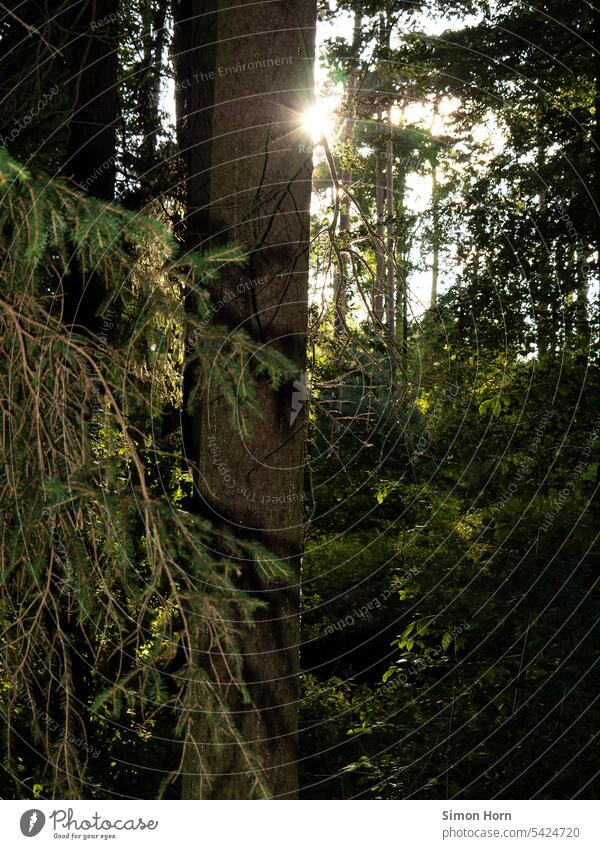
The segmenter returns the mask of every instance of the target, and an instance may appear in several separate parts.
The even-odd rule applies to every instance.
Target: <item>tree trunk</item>
[[[389,348],[393,348],[395,344],[395,254],[395,226],[394,215],[395,211],[394,194],[394,157],[392,136],[393,126],[390,106],[388,112],[388,125],[389,133],[386,145],[386,207],[387,221],[386,225],[387,235],[386,245],[387,261],[386,290],[386,326]]]
[[[431,295],[430,306],[435,308],[437,304],[439,269],[440,229],[439,202],[438,193],[437,148],[434,148],[431,161],[431,185],[432,207],[432,262]]]
[[[590,341],[589,307],[588,294],[588,287],[589,283],[588,276],[586,272],[586,261],[580,246],[578,245],[573,251],[573,256],[572,260],[573,264],[576,287],[575,320],[575,328],[579,350],[584,352],[588,348]]]
[[[73,22],[73,36],[68,52],[72,70],[72,110],[64,171],[81,189],[103,201],[113,201],[115,193],[115,173],[117,97],[118,0],[79,0],[69,9]],[[96,333],[101,325],[97,314],[105,294],[105,283],[93,273],[84,278],[76,262],[72,260],[70,276],[64,279],[63,321],[68,325],[76,324]]]
[[[175,89],[178,143],[185,163],[185,170],[188,177],[186,186],[187,202],[187,249],[204,250],[212,234],[209,208],[211,201],[210,191],[213,137],[213,107],[215,96],[218,5],[217,0],[174,0],[175,39],[174,37],[176,84]]]
[[[76,183],[99,199],[109,201],[114,199],[117,101],[116,97],[117,75],[117,26],[119,7],[119,0],[79,0],[71,5],[70,13],[76,21],[76,31],[81,34],[70,43],[70,55],[73,71],[73,113],[70,120],[65,171]]]
[[[401,161],[398,167],[395,184],[396,194],[396,243],[395,247],[396,259],[399,270],[396,280],[396,318],[397,344],[401,343],[403,330],[404,306],[407,270],[410,247],[408,242],[407,225],[405,210],[406,176],[406,164]]]
[[[395,252],[397,268],[396,283],[396,337],[400,350],[401,370],[405,381],[407,374],[408,342],[408,286],[407,282],[410,259],[411,245],[408,230],[408,224],[406,214],[406,185],[407,163],[404,157],[399,162],[396,175],[395,186],[396,234]],[[404,111],[402,107],[400,117],[400,125],[404,127]]]
[[[165,26],[169,0],[147,0],[142,11],[143,30],[142,34],[143,42],[144,68],[140,77],[141,103],[147,102],[146,110],[140,109],[141,128],[143,136],[141,145],[140,156],[143,169],[150,169],[156,166],[157,139],[161,129],[161,115],[160,102],[163,55],[167,31]],[[141,177],[146,173],[142,170]]]
[[[173,0],[176,125],[178,146],[183,160],[186,177],[186,207],[185,240],[187,249],[201,251],[207,248],[211,235],[210,205],[211,201],[211,174],[213,131],[213,108],[215,96],[217,27],[217,0]],[[195,380],[193,366],[187,361],[184,365],[184,409],[181,414],[182,432],[185,455],[193,465],[197,450],[197,412],[190,410],[187,400],[193,392]],[[192,312],[195,308],[195,295],[191,289],[185,294],[186,308]],[[166,425],[168,430],[174,428],[172,421]],[[177,415],[168,417],[175,420]]]
[[[163,78],[166,74],[164,55],[169,33],[167,16],[172,0],[143,0],[132,9],[129,16],[134,32],[139,33],[137,41],[141,60],[133,62],[125,84],[123,100],[128,102],[128,122],[123,121],[121,125],[124,145],[124,169],[136,178],[135,183],[121,197],[121,203],[134,210],[146,210],[155,199],[173,190],[172,179],[173,173],[170,165],[166,168],[159,147],[159,139],[162,134],[164,117],[161,105],[161,87]],[[140,137],[138,144],[127,146],[126,141],[128,130],[136,137]],[[172,218],[178,223],[175,213]],[[130,22],[125,19],[124,26]]]
[[[594,74],[595,91],[594,102],[595,108],[593,132],[593,141],[594,145],[593,158],[592,198],[594,206],[595,229],[595,247],[597,256],[596,263],[596,285],[595,296],[600,302],[600,7],[597,2],[592,4],[593,24]],[[600,328],[596,327],[597,339],[600,334]]]
[[[352,171],[347,161],[353,150],[355,131],[356,101],[358,81],[358,74],[355,65],[348,74],[346,95],[347,111],[343,137],[344,147],[344,154],[347,163],[342,172],[342,186],[347,189],[351,189],[352,179]],[[347,290],[350,263],[348,253],[342,250],[339,269],[337,270],[335,284],[335,302],[334,335],[337,339],[344,332]],[[350,228],[350,202],[345,195],[341,198],[339,228],[340,235],[347,235]],[[353,62],[358,62],[358,55],[362,23],[362,14],[357,10],[354,15],[353,40],[352,44]]]
[[[379,107],[377,119],[378,136],[375,160],[375,185],[376,207],[376,232],[377,238],[375,246],[376,262],[375,287],[373,309],[375,317],[378,322],[383,322],[385,279],[385,239],[384,210],[385,168],[379,147],[383,133],[383,123],[381,109]]]
[[[245,329],[254,339],[285,354],[304,375],[306,356],[310,200],[312,161],[302,124],[302,111],[311,104],[316,4],[300,0],[263,4],[244,0],[233,9],[223,0],[214,3],[191,2],[192,21],[185,24],[187,34],[193,26],[200,41],[188,57],[199,66],[186,89],[186,128],[189,175],[189,245],[198,249],[219,242],[234,242],[249,250],[250,262],[244,273],[225,267],[218,281],[211,284],[211,295],[220,306],[215,322]],[[243,705],[238,688],[217,682],[251,754],[263,763],[259,794],[293,799],[297,792],[297,718],[299,653],[299,579],[303,532],[304,391],[288,385],[274,392],[264,377],[256,378],[261,416],[250,436],[237,430],[219,386],[202,387],[204,400],[192,410],[186,450],[197,468],[196,485],[202,511],[238,537],[257,540],[291,567],[294,577],[286,586],[265,586],[250,562],[240,565],[239,589],[256,594],[267,603],[254,628],[243,634],[244,679],[252,703]],[[182,789],[184,798],[245,799],[257,791],[241,746],[210,747],[200,713],[193,732],[197,749],[189,754]],[[208,763],[213,778],[207,783],[201,763]],[[186,393],[195,379],[188,369]],[[206,30],[216,22],[216,38]]]
[[[347,111],[343,137],[344,145],[343,154],[346,160],[346,164],[342,171],[342,186],[350,191],[352,183],[352,172],[348,159],[353,153],[355,136],[356,102],[358,91],[358,74],[359,50],[362,22],[362,14],[355,10],[354,19],[352,50],[352,58],[353,66],[348,75],[346,94]],[[334,272],[334,339],[340,339],[346,329],[347,294],[351,260],[350,253],[342,249],[339,256],[339,263]],[[336,384],[331,431],[331,444],[334,445],[343,412],[344,398],[343,376]],[[339,232],[344,242],[349,238],[351,205],[347,196],[343,195],[340,202]]]

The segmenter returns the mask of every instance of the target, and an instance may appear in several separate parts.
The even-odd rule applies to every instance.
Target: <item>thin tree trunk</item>
[[[395,252],[397,265],[399,269],[396,281],[396,337],[400,350],[402,373],[406,380],[406,375],[408,344],[408,296],[407,279],[410,248],[405,211],[406,179],[407,163],[405,158],[400,163],[398,168],[395,182],[396,240]],[[404,126],[404,108],[400,110],[400,126]]]
[[[169,32],[167,16],[172,0],[145,0],[139,6],[138,12],[141,20],[140,49],[143,59],[131,78],[134,88],[132,106],[134,113],[134,132],[141,136],[140,142],[131,149],[125,149],[124,162],[126,169],[137,176],[139,184],[124,193],[120,201],[133,210],[146,210],[149,204],[162,195],[165,189],[170,190],[171,185],[165,181],[164,165],[158,150],[159,139],[162,131],[163,113],[161,106],[161,83],[165,72],[164,54]],[[168,168],[169,181],[173,172]]]
[[[346,300],[350,264],[348,252],[341,250],[340,266],[336,273],[335,290],[335,302],[334,335],[337,338],[343,334],[345,326]],[[358,82],[358,74],[355,66],[349,72],[346,92],[347,112],[343,138],[344,146],[344,155],[347,159],[351,154],[354,143],[355,129],[356,101]],[[339,234],[347,236],[350,229],[350,202],[345,195],[341,198],[340,209]],[[353,59],[357,61],[357,55],[359,47],[362,22],[362,14],[357,10],[354,16],[353,39],[352,45]],[[342,186],[346,189],[350,189],[352,182],[352,171],[348,163],[342,172]]]
[[[352,47],[352,61],[356,63],[351,69],[348,76],[346,93],[347,111],[343,139],[345,148],[343,152],[346,159],[346,166],[342,171],[342,186],[350,191],[352,183],[352,171],[347,159],[353,153],[355,134],[356,99],[358,91],[358,73],[357,69],[362,21],[362,14],[355,10]],[[334,339],[340,339],[346,329],[347,293],[351,259],[349,253],[342,248],[339,257],[339,264],[334,273]],[[331,443],[334,444],[343,411],[343,376],[335,386],[333,410],[336,414],[332,417],[331,430]],[[348,239],[351,221],[350,216],[350,201],[345,194],[341,197],[340,208],[339,233],[344,242]]]
[[[431,184],[432,206],[432,262],[431,295],[430,306],[435,308],[437,304],[439,269],[440,231],[439,200],[438,193],[437,147],[432,154],[431,167]]]
[[[551,291],[547,281],[554,281],[548,252],[543,251],[536,265],[535,281],[537,308],[537,340],[538,354],[540,359],[556,353],[560,346],[560,341],[557,337],[557,324],[555,320],[556,312],[554,302],[558,296],[557,290]],[[538,232],[544,244],[547,237],[547,195],[543,177],[544,173],[545,157],[544,138],[540,132],[536,152],[536,173],[540,184],[539,197],[539,217]]]
[[[386,302],[386,325],[389,347],[393,348],[395,344],[395,275],[395,224],[394,215],[395,211],[394,188],[394,157],[392,136],[393,132],[391,106],[388,113],[388,125],[389,133],[386,145],[386,205],[387,221],[386,225],[387,235],[386,249],[387,257]]]
[[[396,315],[396,338],[399,345],[401,341],[403,325],[403,310],[405,282],[407,266],[408,245],[407,232],[407,224],[405,216],[405,202],[406,168],[405,164],[401,163],[398,168],[395,184],[396,230],[396,243],[395,248],[396,260],[399,272],[396,278],[396,295],[395,299]]]
[[[438,98],[436,97],[433,104],[432,119],[430,129],[430,133],[431,141],[433,146],[431,158],[431,193],[432,215],[432,242],[431,246],[432,254],[432,266],[430,307],[435,308],[437,304],[439,271],[440,229],[439,202],[438,177],[438,147],[435,141],[434,132],[436,118],[438,114]]]
[[[408,358],[408,286],[406,276],[404,276],[403,287],[402,314],[402,349],[401,354],[402,368],[402,372],[405,378],[407,374]]]
[[[397,324],[397,334],[399,338],[402,375],[406,381],[408,353],[408,284],[407,279],[410,248],[405,213],[406,177],[406,167],[404,163],[399,171],[396,183],[396,204],[398,223],[399,243],[396,247],[397,261],[400,267],[400,272],[397,276],[396,308]]]
[[[376,211],[377,220],[376,227],[377,240],[376,249],[376,275],[373,312],[378,323],[382,324],[384,313],[384,300],[387,300],[386,291],[386,250],[384,217],[385,213],[385,195],[386,171],[381,153],[381,148],[385,132],[383,120],[383,108],[381,104],[386,76],[383,70],[383,62],[389,59],[390,31],[386,24],[386,11],[382,8],[379,12],[379,31],[378,92],[379,103],[377,114],[377,141],[375,161],[375,177]]]
[[[590,339],[589,310],[588,293],[588,278],[585,269],[585,259],[582,255],[581,247],[579,245],[573,252],[573,266],[575,275],[576,287],[575,320],[575,331],[582,350],[587,349]]]
[[[310,194],[312,163],[300,117],[311,97],[316,5],[302,0],[263,4],[244,0],[233,10],[226,0],[216,0],[217,37],[204,40],[202,64],[209,76],[188,89],[187,109],[189,168],[190,245],[232,241],[250,250],[249,266],[244,273],[226,268],[211,288],[213,298],[224,303],[215,320],[232,328],[242,327],[256,340],[285,354],[303,375],[306,355]],[[219,386],[203,386],[203,402],[192,411],[188,449],[198,471],[196,483],[203,510],[232,534],[257,541],[288,564],[294,576],[285,586],[266,586],[251,563],[240,564],[239,589],[255,594],[267,603],[254,628],[243,633],[244,679],[251,703],[243,703],[239,688],[216,681],[248,746],[210,747],[200,712],[193,731],[198,755],[191,749],[182,788],[184,798],[249,798],[255,785],[244,756],[249,753],[264,764],[263,780],[270,796],[292,798],[297,794],[297,735],[299,615],[299,579],[303,532],[303,461],[305,448],[304,393],[288,385],[274,392],[265,377],[256,378],[260,415],[250,436],[237,430]],[[204,83],[213,83],[213,103],[195,125],[198,103],[209,97]],[[209,764],[212,780],[206,784],[202,762]],[[186,390],[190,391],[195,377],[189,369]],[[240,293],[225,303],[224,294]],[[229,469],[229,481],[225,481],[221,469]]]
[[[385,246],[384,203],[385,181],[386,177],[383,159],[379,148],[383,134],[383,122],[381,109],[379,106],[377,120],[378,138],[375,159],[375,185],[376,207],[376,232],[377,238],[375,246],[376,262],[375,287],[373,309],[375,317],[378,322],[383,322],[385,279]]]
[[[141,150],[142,167],[146,169],[153,168],[156,164],[157,139],[161,129],[160,99],[161,89],[161,77],[166,34],[166,18],[170,0],[147,0],[143,12],[144,68],[141,79],[142,101],[147,101],[147,109],[140,114],[143,136]]]

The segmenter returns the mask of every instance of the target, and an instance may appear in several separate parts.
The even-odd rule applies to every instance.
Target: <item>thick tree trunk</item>
[[[219,281],[211,285],[213,298],[220,306],[215,322],[245,329],[253,338],[280,351],[296,364],[299,377],[305,370],[308,285],[309,221],[312,161],[301,117],[312,98],[316,5],[308,0],[231,4],[218,0],[215,12],[196,20],[204,45],[193,52],[203,70],[194,71],[187,92],[187,139],[189,158],[189,243],[198,249],[217,242],[234,242],[250,251],[249,267],[244,271],[224,269]],[[203,387],[203,402],[192,411],[187,451],[198,470],[196,481],[202,511],[239,537],[257,540],[289,565],[294,576],[286,586],[266,587],[250,562],[240,565],[239,589],[255,594],[267,603],[254,628],[243,635],[244,677],[252,704],[242,704],[238,689],[219,684],[252,756],[259,758],[264,768],[262,778],[271,796],[293,798],[297,792],[297,726],[299,647],[299,576],[303,534],[303,463],[305,447],[304,392],[288,385],[275,392],[262,377],[257,380],[261,416],[250,437],[232,425],[231,411],[218,386]],[[198,755],[189,754],[182,790],[184,798],[248,798],[256,788],[241,747],[232,745],[219,749],[209,746],[200,717],[194,729]],[[205,23],[217,22],[216,38],[207,37]],[[208,763],[212,777],[207,785],[200,762]],[[197,15],[206,4],[190,3]]]
[[[70,120],[65,171],[77,183],[97,198],[109,201],[114,198],[117,101],[116,97],[117,79],[117,29],[119,0],[81,0],[73,3],[70,12],[76,22],[75,32],[81,33],[70,44],[70,55],[73,71],[73,113]]]
[[[79,187],[100,200],[109,201],[114,200],[115,190],[116,124],[117,116],[117,61],[119,0],[78,0],[69,10],[73,23],[73,36],[68,51],[72,72],[72,110],[64,171]],[[63,321],[68,325],[75,324],[94,332],[99,330],[100,324],[97,313],[106,293],[104,282],[95,274],[83,277],[76,263],[72,261],[70,277],[64,279]]]
[[[594,145],[593,158],[592,196],[595,213],[595,224],[596,271],[595,291],[591,290],[600,303],[600,5],[596,2],[592,5],[593,15],[593,37],[595,93],[594,100],[595,110],[593,132],[593,141]],[[599,336],[600,336],[600,328],[596,328]]]
[[[173,0],[175,88],[177,138],[186,176],[186,208],[185,239],[187,249],[202,251],[208,248],[213,233],[210,213],[211,199],[211,174],[213,131],[213,111],[217,70],[216,65],[216,49],[218,34],[217,0]],[[184,410],[181,415],[184,449],[187,457],[192,465],[197,455],[198,411],[189,410],[187,400],[193,392],[195,380],[193,366],[186,362],[184,369]],[[186,308],[194,312],[194,293],[190,290],[186,295]]]
[[[213,159],[213,107],[215,98],[218,27],[218,0],[174,0],[175,36],[174,40],[176,80],[175,88],[178,142],[184,160],[187,177],[187,246],[191,249],[204,250],[212,237],[210,209],[211,199],[211,167]]]

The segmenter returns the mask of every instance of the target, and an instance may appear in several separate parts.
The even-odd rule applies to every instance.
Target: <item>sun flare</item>
[[[329,138],[334,128],[334,119],[333,115],[336,104],[334,98],[320,99],[318,97],[314,104],[307,109],[303,115],[302,122],[305,129],[311,136],[313,144],[319,143],[323,137]]]

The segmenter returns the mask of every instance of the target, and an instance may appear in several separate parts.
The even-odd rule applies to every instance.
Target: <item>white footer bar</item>
[[[6,801],[0,802],[0,843],[3,847],[63,845],[67,844],[160,847],[164,849],[191,847],[262,849],[372,849],[434,849],[438,847],[536,847],[586,849],[600,849],[600,801],[518,801],[341,801],[205,802],[183,801]]]

